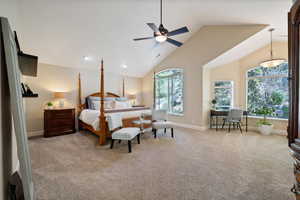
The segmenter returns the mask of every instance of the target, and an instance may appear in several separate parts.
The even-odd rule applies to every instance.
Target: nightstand
[[[76,132],[75,125],[75,108],[60,108],[56,109],[45,109],[44,112],[44,137],[49,137],[62,135],[74,133]]]

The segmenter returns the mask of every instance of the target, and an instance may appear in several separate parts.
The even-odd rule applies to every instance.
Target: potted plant
[[[53,109],[53,103],[52,102],[48,102],[47,105],[48,110],[49,109]]]
[[[264,107],[256,111],[256,114],[263,115],[263,119],[258,121],[257,124],[259,132],[263,135],[270,135],[272,133],[273,129],[273,124],[267,120],[267,116],[272,116],[274,114],[274,110],[272,108]]]
[[[216,109],[217,100],[215,99],[214,98],[211,102],[212,106],[212,109]]]

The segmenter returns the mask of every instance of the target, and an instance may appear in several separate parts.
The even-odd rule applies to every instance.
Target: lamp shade
[[[54,98],[59,99],[61,99],[65,97],[65,93],[63,92],[54,92]]]
[[[129,95],[128,98],[132,100],[136,99],[136,95]]]
[[[283,63],[287,61],[284,59],[270,59],[272,60],[265,61],[260,64],[261,66],[269,68],[267,67],[274,67],[278,66]]]
[[[274,28],[270,28],[272,29],[269,29],[271,42],[270,45],[270,59],[261,63],[260,65],[263,67],[267,68],[276,67],[285,62],[287,60],[279,58],[274,59],[273,56],[273,36],[272,34],[275,29]]]

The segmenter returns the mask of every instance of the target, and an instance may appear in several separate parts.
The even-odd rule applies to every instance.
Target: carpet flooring
[[[294,199],[290,189],[294,180],[293,176],[292,161],[289,155],[286,136],[262,136],[258,134],[249,132],[242,135],[237,131],[229,133],[222,131],[216,132],[212,130],[203,132],[184,129],[175,129],[175,139],[170,138],[170,132],[165,135],[160,131],[156,140],[150,133],[144,134],[141,139],[141,144],[133,143],[131,154],[127,153],[127,143],[116,144],[113,150],[109,149],[109,145],[103,146],[97,146],[97,137],[87,132],[79,132],[75,134],[50,138],[38,138],[29,140],[31,155],[35,188],[38,200],[283,200]]]

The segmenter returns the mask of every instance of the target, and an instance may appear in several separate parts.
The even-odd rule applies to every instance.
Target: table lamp
[[[65,93],[63,92],[54,92],[54,98],[59,100],[59,107],[62,108],[64,107],[64,103]]]
[[[136,95],[132,94],[133,95],[129,95],[128,98],[132,101],[132,105],[135,105]]]

